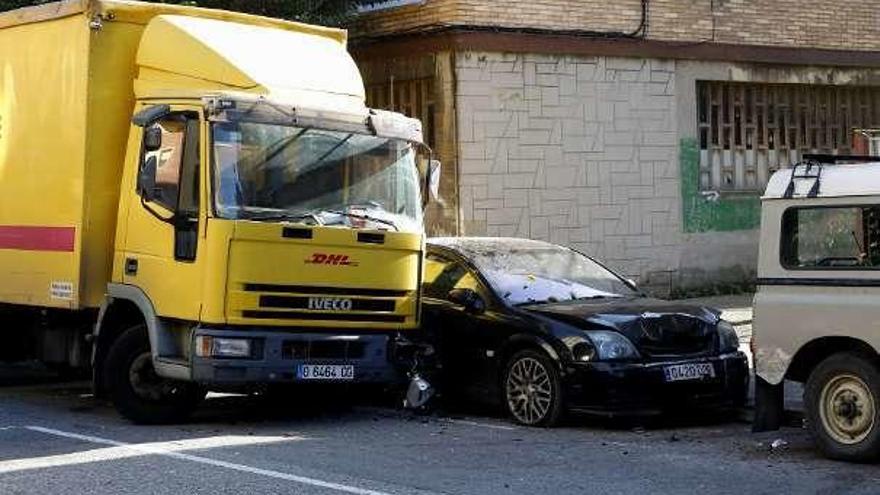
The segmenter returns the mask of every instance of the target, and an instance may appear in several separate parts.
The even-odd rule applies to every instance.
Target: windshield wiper
[[[324,210],[323,213],[333,214],[361,220],[365,220],[390,226],[396,231],[400,231],[399,227],[392,221],[365,214],[364,215],[346,212],[338,210]]]
[[[262,221],[275,221],[284,220],[293,221],[312,220],[315,224],[320,226],[324,224],[323,220],[315,213],[297,213],[275,212],[271,212],[271,213],[257,214],[246,217],[247,220]]]

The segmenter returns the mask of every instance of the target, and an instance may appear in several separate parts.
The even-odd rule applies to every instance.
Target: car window
[[[794,208],[787,210],[783,217],[782,248],[781,258],[784,268],[791,269],[877,269],[880,265],[880,206],[849,206],[845,207],[822,207]]]
[[[485,298],[486,291],[477,277],[462,264],[435,254],[430,254],[426,257],[425,278],[423,284],[424,293],[426,297],[447,300],[449,292],[453,289],[469,288],[477,292]]]

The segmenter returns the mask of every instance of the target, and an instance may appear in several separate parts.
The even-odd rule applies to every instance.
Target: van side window
[[[157,159],[156,183],[156,197],[155,201],[171,211],[181,210],[190,214],[193,210],[198,211],[198,120],[184,113],[178,113],[167,116],[151,125],[161,130],[162,138],[161,146],[158,150],[145,153],[141,165],[152,157]]]
[[[793,208],[786,211],[783,218],[782,247],[781,259],[784,267],[790,269],[880,269],[880,205],[874,206]]]

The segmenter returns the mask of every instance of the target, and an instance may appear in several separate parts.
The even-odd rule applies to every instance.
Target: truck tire
[[[524,350],[513,355],[506,366],[503,378],[501,396],[509,414],[517,423],[527,426],[551,427],[559,423],[564,413],[561,380],[558,370],[554,362],[541,352],[533,350]]]
[[[165,379],[158,376],[153,367],[148,336],[145,325],[141,324],[127,330],[114,341],[107,356],[104,371],[110,397],[115,407],[121,415],[137,424],[165,424],[179,422],[187,418],[204,398],[206,392],[196,384]]]
[[[808,429],[821,452],[828,458],[853,462],[867,462],[877,460],[880,455],[880,390],[880,372],[875,364],[859,355],[848,353],[837,353],[822,361],[811,373],[807,381],[804,393],[805,409]]]

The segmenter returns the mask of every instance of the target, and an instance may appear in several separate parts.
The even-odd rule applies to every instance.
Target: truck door
[[[174,111],[135,131],[140,133],[140,150],[137,159],[136,175],[132,182],[135,190],[130,192],[134,198],[129,205],[123,257],[123,283],[138,286],[148,295],[160,316],[197,321],[200,314],[201,282],[199,250],[200,224],[204,223],[204,215],[200,214],[200,182],[202,157],[200,113],[196,111]]]

